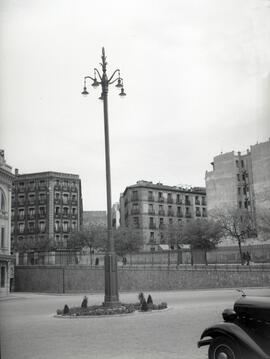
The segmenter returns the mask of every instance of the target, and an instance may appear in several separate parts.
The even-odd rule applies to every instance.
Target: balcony
[[[173,199],[170,197],[167,198],[167,203],[173,204],[171,203],[173,203]]]
[[[185,216],[187,218],[191,218],[191,213],[186,213]]]
[[[152,223],[149,224],[149,229],[156,229],[156,224]]]
[[[196,213],[196,217],[201,217],[201,212],[197,211]]]
[[[165,216],[165,210],[159,210],[158,213],[160,216]]]
[[[150,210],[149,208],[148,213],[150,215],[155,215],[155,210]]]
[[[62,185],[62,191],[69,191],[70,187],[67,185]]]
[[[183,201],[181,199],[177,199],[176,202],[176,204],[183,204]]]
[[[205,200],[202,200],[202,206],[206,206],[207,204]]]
[[[63,213],[62,216],[62,218],[67,219],[69,218],[70,214],[68,213]]]
[[[75,205],[75,207],[78,203],[77,199],[72,199],[71,201],[71,205]]]
[[[70,187],[70,190],[73,192],[77,192],[77,190],[76,185],[75,187],[74,185]]]
[[[43,213],[39,213],[39,218],[45,218],[46,217],[46,213],[42,212]]]
[[[21,221],[25,220],[25,215],[18,215],[17,218],[19,221],[23,220]]]
[[[33,214],[28,214],[27,218],[30,220],[33,219],[35,219],[35,213],[31,213]]]
[[[71,217],[73,219],[77,219],[77,214],[72,214]]]
[[[191,201],[189,200],[185,200],[185,205],[190,206],[191,205]]]
[[[153,196],[149,195],[148,197],[148,201],[150,201],[154,202],[154,196],[152,195]]]
[[[136,208],[132,209],[131,208],[131,213],[132,215],[137,214],[141,213],[140,212],[138,208],[134,209]]]
[[[165,228],[165,224],[161,223],[163,224],[159,224],[159,228],[160,230],[164,230]]]
[[[202,217],[207,217],[207,213],[204,212],[202,215]]]
[[[39,204],[46,204],[46,198],[39,198]]]
[[[160,197],[158,198],[158,202],[159,202],[163,203],[164,201],[164,197]]]
[[[183,217],[183,213],[181,212],[177,212],[177,217],[182,218]]]
[[[132,202],[137,201],[139,201],[139,196],[137,195],[133,195],[131,198],[131,200]]]
[[[59,212],[57,213],[55,213],[54,217],[58,219],[62,218],[61,217],[61,213]]]
[[[19,206],[24,206],[26,202],[24,198],[24,200],[20,200],[19,198],[18,203]]]
[[[42,191],[46,191],[47,189],[47,188],[46,184],[39,184],[38,187],[39,190]]]
[[[197,198],[195,201],[195,205],[200,205],[200,202]]]
[[[174,216],[174,211],[170,210],[168,210],[168,216]]]
[[[20,186],[22,187],[18,187],[18,192],[21,192],[19,193],[25,192],[26,189],[25,186]]]
[[[59,198],[55,198],[54,201],[55,204],[61,204],[61,199]]]

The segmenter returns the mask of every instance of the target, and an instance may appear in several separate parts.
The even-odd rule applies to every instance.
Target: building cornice
[[[32,173],[24,174],[19,174],[14,176],[14,181],[16,182],[22,180],[26,180],[36,178],[40,178],[44,179],[44,177],[47,177],[48,179],[59,178],[65,179],[80,180],[79,175],[75,174],[65,173],[49,171],[45,172]]]
[[[137,183],[137,184],[126,187],[125,191],[123,192],[123,196],[125,196],[127,191],[130,189],[131,190],[140,188],[143,189],[151,189],[159,191],[165,191],[181,193],[206,195],[206,190],[203,186],[197,189],[196,187],[188,188],[173,186],[149,183],[145,182],[146,183]]]

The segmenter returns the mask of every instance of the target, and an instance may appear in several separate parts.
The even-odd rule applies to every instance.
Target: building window
[[[237,174],[237,180],[240,181],[240,174]]]
[[[148,201],[154,201],[153,191],[152,193],[152,191],[148,191]]]
[[[241,189],[242,188],[238,187],[238,195],[241,195]]]
[[[241,160],[241,167],[244,168],[244,162],[245,161]]]
[[[169,203],[173,203],[172,195],[173,194],[169,193],[167,195],[167,202]]]
[[[29,232],[34,232],[34,228],[35,224],[34,222],[28,222],[28,226]]]
[[[19,195],[19,199],[18,197],[19,203],[20,205],[24,204],[25,200],[25,195]]]
[[[243,181],[245,181],[246,177],[245,173],[243,173],[242,176]]]
[[[40,221],[39,224],[40,233],[41,232],[45,232],[45,227],[46,229],[45,225],[45,222],[44,221]]]
[[[34,203],[35,201],[35,195],[36,194],[32,193],[28,195],[28,199],[30,203]]]
[[[1,288],[4,288],[5,287],[6,277],[6,268],[3,266],[1,266]]]
[[[202,213],[203,217],[206,217],[207,215],[206,208],[202,208]]]
[[[172,225],[173,223],[173,219],[171,218],[169,218],[169,224]]]
[[[239,201],[239,208],[242,208],[242,201]]]
[[[60,199],[60,193],[59,192],[55,192],[55,199],[58,200]]]
[[[65,221],[63,223],[63,232],[68,232],[68,226],[69,222]]]
[[[132,195],[131,200],[133,200],[137,201],[138,199],[138,191],[136,190],[137,191],[132,191]]]
[[[164,201],[163,192],[158,192],[158,201],[163,202]]]
[[[150,243],[154,243],[155,242],[154,233],[155,232],[150,232]]]
[[[237,160],[234,162],[236,163],[236,167],[239,167],[239,161]]]
[[[25,228],[25,224],[24,223],[20,223],[18,224],[19,228],[19,232],[22,233],[23,233]]]
[[[5,211],[5,198],[4,194],[2,190],[0,190],[0,205],[1,211]]]
[[[3,227],[1,227],[1,248],[5,248],[5,228]]]
[[[19,209],[19,218],[20,220],[24,219],[24,209]]]
[[[153,204],[149,204],[148,207],[148,213],[150,214],[154,214],[154,209]]]
[[[41,207],[39,207],[39,211],[40,215],[45,216],[46,210],[45,212],[45,207],[43,206]]]
[[[62,199],[63,197],[63,204],[68,204],[68,194],[64,193]]]
[[[133,223],[135,228],[139,228],[139,217],[134,217],[133,219]]]
[[[77,195],[76,194],[72,194],[72,200],[73,202],[77,201]]]
[[[180,195],[181,194],[177,194],[177,199],[176,199],[178,204],[181,204],[182,202]]]
[[[28,209],[30,218],[34,217],[35,213],[35,208],[31,207]]]
[[[76,230],[77,228],[77,222],[76,221],[72,221],[72,230]]]
[[[69,213],[69,208],[67,207],[63,207],[63,213],[64,215],[68,215]]]
[[[59,231],[60,225],[59,226],[59,221],[56,221],[55,224],[55,231]]]
[[[72,215],[76,215],[77,213],[77,209],[78,208],[74,207],[72,209]]]
[[[58,215],[60,214],[60,207],[56,206],[58,207],[55,207],[55,214]]]

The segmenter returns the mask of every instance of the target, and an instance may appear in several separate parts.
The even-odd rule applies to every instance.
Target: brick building
[[[65,247],[68,239],[72,231],[79,230],[82,224],[82,206],[81,181],[78,175],[54,172],[46,172],[26,174],[19,174],[16,169],[12,190],[12,209],[11,213],[12,219],[12,244],[20,245],[20,243],[28,243],[28,247],[39,247],[38,243],[48,243],[60,248]]]
[[[242,209],[250,212],[255,226],[257,217],[256,214],[262,209],[270,209],[270,139],[269,141],[251,146],[244,154],[240,153],[230,152],[216,156],[212,162],[213,170],[206,172],[205,181],[206,179],[206,189],[209,213],[217,209],[222,210],[227,208]]]
[[[0,150],[0,296],[8,295],[12,285],[11,282],[13,278],[13,261],[14,259],[10,251],[11,218],[11,193],[13,174],[12,176],[11,170],[12,168],[6,163],[3,150]]]
[[[159,183],[155,184],[147,181],[139,181],[134,185],[128,186],[120,198],[120,223],[121,227],[126,227],[138,231],[143,239],[143,250],[157,250],[161,244],[166,244],[166,232],[171,227],[185,222],[195,218],[207,218],[206,195],[205,188],[197,187],[189,188],[185,188],[174,186],[169,186]]]

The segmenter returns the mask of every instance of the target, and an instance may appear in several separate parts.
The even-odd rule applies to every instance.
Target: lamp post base
[[[104,257],[105,279],[105,297],[103,305],[107,307],[112,307],[119,306],[120,304],[119,300],[118,287],[117,264],[117,257],[115,253],[106,253]]]

